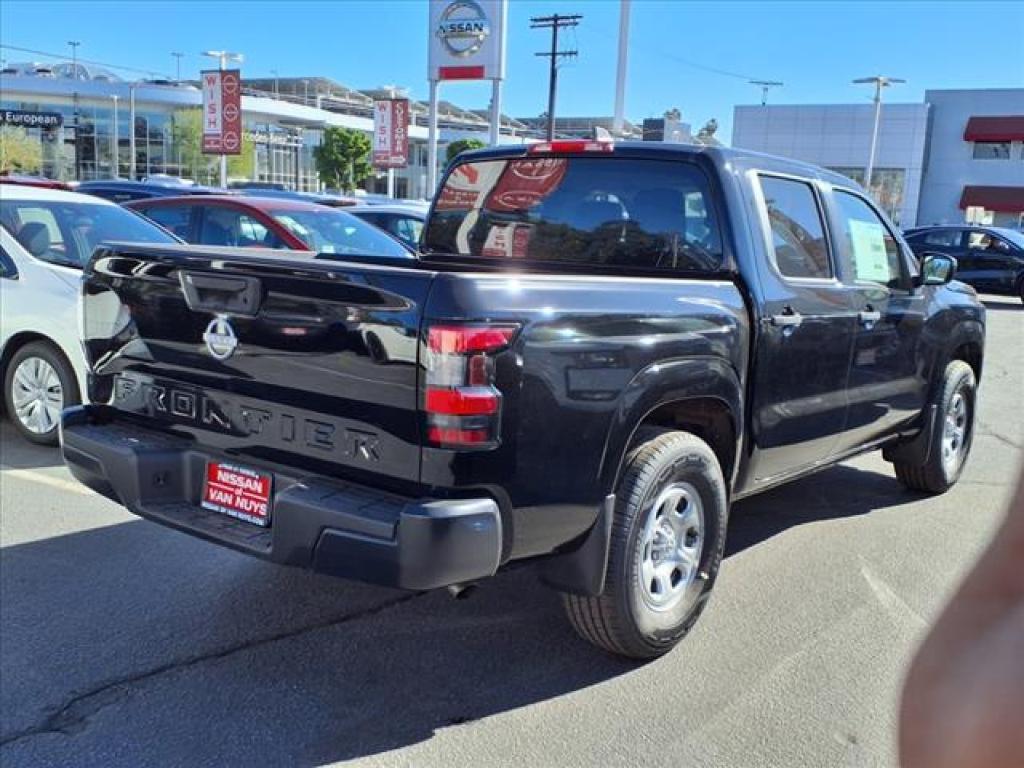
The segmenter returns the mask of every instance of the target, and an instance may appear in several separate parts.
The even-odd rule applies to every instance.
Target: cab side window
[[[760,183],[769,223],[775,262],[780,273],[785,277],[796,278],[826,279],[833,276],[821,213],[814,191],[809,184],[801,181],[767,176],[761,176]]]
[[[841,190],[835,190],[835,197],[842,229],[843,251],[850,272],[857,282],[879,283],[889,288],[902,288],[906,286],[903,260],[899,244],[884,222],[867,202],[858,196]]]

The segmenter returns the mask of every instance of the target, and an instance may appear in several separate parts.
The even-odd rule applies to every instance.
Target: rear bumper
[[[218,458],[190,441],[118,421],[102,423],[95,405],[67,409],[62,422],[62,450],[67,467],[80,482],[142,517],[258,557],[342,577],[399,588],[421,590],[481,579],[496,573],[502,550],[500,513],[494,499],[409,499],[368,487],[327,478],[274,471],[272,526],[264,528],[204,509],[199,504],[207,459]]]

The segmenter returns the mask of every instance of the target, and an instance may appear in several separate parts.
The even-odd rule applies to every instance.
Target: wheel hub
[[[34,434],[45,434],[57,426],[63,406],[63,392],[59,377],[55,369],[44,359],[37,357],[28,357],[19,364],[14,373],[11,386],[11,395],[16,418],[26,429]]]
[[[963,392],[958,390],[951,399],[944,418],[942,442],[942,463],[948,474],[955,471],[961,459],[965,446],[968,427],[968,404]]]
[[[704,524],[703,507],[698,493],[690,483],[681,482],[672,484],[661,491],[652,504],[642,534],[638,577],[642,600],[653,610],[666,611],[675,607],[685,596],[688,588],[697,578],[704,539]]]

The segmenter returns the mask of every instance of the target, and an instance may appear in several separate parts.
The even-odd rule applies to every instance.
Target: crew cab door
[[[840,276],[853,292],[856,312],[856,330],[849,377],[849,412],[845,430],[837,448],[841,451],[852,449],[881,437],[920,412],[928,392],[924,361],[919,353],[924,320],[925,300],[923,290],[913,288],[908,260],[890,225],[867,198],[853,191],[834,188],[830,196],[834,243],[840,262]]]
[[[847,379],[856,323],[852,292],[837,279],[819,186],[801,178],[756,173],[752,184],[765,257],[757,260],[758,277],[763,298],[756,343],[751,396],[753,449],[749,465],[754,488],[812,465],[832,455],[847,418]]]

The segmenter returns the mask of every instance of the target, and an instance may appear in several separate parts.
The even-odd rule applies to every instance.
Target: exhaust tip
[[[477,590],[477,584],[473,583],[469,583],[467,584],[456,584],[450,585],[446,588],[449,594],[453,599],[460,600],[466,599]]]

